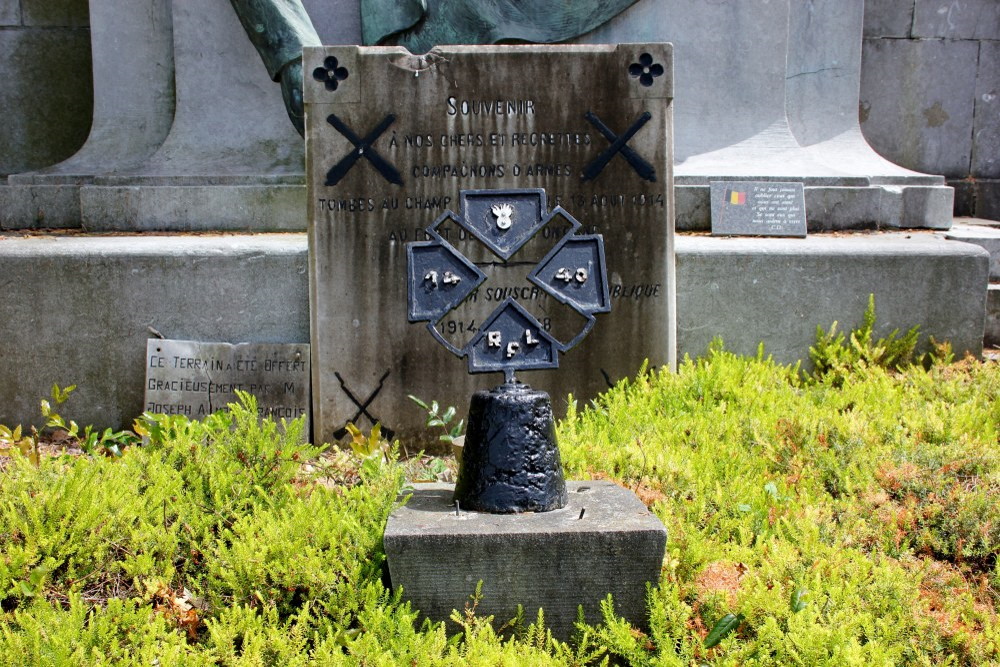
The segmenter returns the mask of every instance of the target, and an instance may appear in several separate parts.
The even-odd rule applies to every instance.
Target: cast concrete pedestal
[[[135,0],[128,2],[113,0],[93,0],[89,3],[93,74],[94,106],[90,135],[78,152],[62,162],[37,171],[9,175],[7,187],[0,187],[0,228],[77,228],[81,226],[80,187],[93,182],[96,175],[107,174],[134,167],[153,154],[169,133],[174,114],[174,89],[173,44],[169,0]]]
[[[169,134],[153,155],[137,166],[97,176],[79,191],[82,226],[91,231],[219,230],[294,231],[304,229],[303,144],[285,115],[279,89],[269,78],[228,1],[212,0],[206,3],[172,3],[173,53],[176,77],[176,108]]]
[[[639,627],[647,625],[646,584],[659,582],[667,535],[665,527],[632,492],[607,481],[568,481],[569,501],[565,508],[548,512],[501,515],[462,511],[455,514],[452,484],[418,484],[407,504],[390,515],[383,540],[393,587],[401,587],[414,608],[435,621],[447,620],[453,610],[463,610],[480,581],[484,582],[477,615],[493,615],[497,626],[514,617],[520,603],[528,620],[533,621],[539,608],[544,609],[546,626],[558,637],[566,638],[572,633],[578,607],[582,604],[587,622],[600,621],[599,603],[610,593],[617,613]]]

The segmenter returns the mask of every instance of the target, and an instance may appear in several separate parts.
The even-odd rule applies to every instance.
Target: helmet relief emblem
[[[491,210],[493,214],[497,218],[496,223],[497,227],[502,230],[508,230],[512,225],[511,217],[513,213],[513,208],[508,204],[501,204],[499,205],[493,205]]]

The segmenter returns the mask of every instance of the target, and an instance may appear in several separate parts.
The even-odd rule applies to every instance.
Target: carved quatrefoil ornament
[[[467,190],[460,193],[460,214],[447,211],[425,230],[431,240],[407,244],[408,278],[408,318],[410,322],[426,321],[428,330],[444,347],[457,356],[467,358],[470,373],[504,372],[506,381],[513,382],[515,371],[558,368],[559,356],[578,344],[595,324],[595,315],[611,311],[603,238],[600,234],[578,235],[581,224],[561,206],[548,211],[545,191],[541,189],[506,189],[502,190]],[[577,334],[565,343],[550,335],[539,321],[514,298],[508,297],[492,312],[463,347],[456,346],[439,332],[438,324],[487,280],[486,274],[445,239],[437,229],[446,221],[454,222],[505,263],[556,217],[569,222],[568,230],[528,274],[528,279],[558,301],[583,316],[584,324]]]

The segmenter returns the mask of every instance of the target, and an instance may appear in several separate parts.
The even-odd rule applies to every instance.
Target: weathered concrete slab
[[[26,26],[49,27],[86,27],[88,23],[88,0],[20,0],[23,22]]]
[[[974,139],[971,172],[976,178],[1000,178],[1000,41],[982,41],[979,46],[978,70],[975,93],[975,116],[973,130]],[[1000,7],[994,6],[994,12],[1000,16]],[[1000,38],[1000,28],[994,35]]]
[[[17,26],[21,25],[20,0],[0,0],[0,26]]]
[[[227,0],[212,0],[199,4],[172,2],[173,51],[176,77],[176,108],[170,133],[156,152],[139,166],[98,177],[93,183],[106,189],[96,196],[82,198],[82,216],[100,229],[169,229],[173,216],[143,217],[155,213],[155,207],[135,207],[135,186],[155,191],[138,197],[163,202],[167,196],[154,190],[162,186],[188,188],[182,196],[187,210],[183,229],[216,229],[251,228],[240,216],[243,209],[258,211],[258,216],[285,219],[294,214],[280,208],[285,200],[272,198],[265,187],[255,191],[228,190],[239,185],[302,185],[302,142],[286,117],[279,89],[270,79]],[[118,218],[119,211],[134,211],[139,217]],[[229,203],[241,200],[243,205],[235,211]],[[305,219],[300,217],[298,229],[304,229]]]
[[[957,221],[948,232],[944,234],[946,238],[973,244],[984,248],[991,256],[989,277],[991,281],[1000,281],[1000,227],[996,227],[986,224],[970,224],[964,221]]]
[[[639,627],[646,627],[646,583],[658,584],[665,549],[666,529],[632,492],[607,481],[571,481],[567,483],[570,500],[565,508],[549,512],[503,515],[461,511],[456,515],[451,484],[417,484],[408,503],[390,515],[383,538],[393,587],[402,587],[405,597],[428,618],[447,621],[453,609],[461,611],[482,580],[482,597],[476,613],[494,616],[498,626],[516,615],[518,605],[522,605],[527,619],[534,619],[539,608],[544,609],[546,626],[558,637],[565,639],[571,635],[579,606],[583,606],[586,620],[593,623],[600,619],[599,604],[610,592],[617,612]]]
[[[938,229],[946,229],[951,225],[953,202],[952,189],[939,186],[920,186],[911,184],[903,186],[885,185],[874,187],[806,187],[805,192],[807,214],[810,218],[808,226],[811,232],[844,230],[862,230],[904,228],[908,227]]]
[[[349,420],[379,420],[401,437],[428,437],[424,419],[407,398],[410,393],[456,405],[466,405],[473,392],[499,384],[499,375],[468,375],[469,363],[452,355],[435,337],[463,350],[508,297],[516,297],[537,322],[530,325],[566,344],[585,333],[581,344],[559,359],[559,370],[534,371],[522,380],[555,396],[572,392],[585,400],[604,389],[611,380],[634,374],[646,358],[657,364],[671,364],[672,340],[671,50],[666,44],[445,47],[417,57],[398,47],[326,47],[306,50],[308,143],[315,426],[326,440]],[[424,322],[407,323],[407,242],[430,240],[425,231],[439,219],[441,240],[476,264],[488,277],[480,289],[459,296],[456,309],[432,317],[435,335]],[[589,319],[529,279],[529,273],[557,243],[572,235],[579,232],[603,234],[612,312]],[[538,234],[523,246],[512,244],[507,254],[473,238],[473,228],[484,238],[506,243],[523,229]],[[497,209],[510,204],[518,225],[503,227]],[[561,86],[568,80],[588,80],[586,88]],[[596,284],[596,265],[584,270]],[[373,397],[366,411],[358,411],[367,397]]]
[[[0,29],[0,78],[3,82],[3,93],[0,97],[0,115],[4,120],[0,127],[0,177],[53,164],[71,155],[84,142],[90,125],[92,90],[89,66],[91,44],[86,29]]]
[[[85,228],[92,231],[112,231],[124,228],[139,231],[253,230],[262,232],[285,231],[300,231],[305,227],[306,213],[303,185],[249,183],[221,186],[201,185],[124,185],[114,186],[86,185],[80,188],[81,219]]]
[[[904,38],[910,36],[910,31],[913,20],[914,0],[864,0],[864,37],[889,37]]]
[[[913,16],[912,38],[975,39],[996,39],[1000,32],[1000,15],[995,0],[963,0],[959,2],[948,0],[915,0]]]
[[[0,183],[0,230],[49,229],[66,229],[79,227],[80,216],[79,205],[79,188],[74,185],[11,185]]]
[[[720,335],[729,349],[742,354],[755,354],[757,342],[764,341],[767,353],[785,364],[803,359],[808,369],[808,347],[814,343],[817,324],[827,329],[835,319],[843,332],[859,324],[870,293],[875,295],[879,335],[920,325],[923,335],[952,342],[957,353],[981,354],[984,309],[989,262],[988,253],[978,246],[946,240],[929,233],[896,233],[798,239],[751,239],[678,236],[678,344],[680,353],[695,356],[703,353],[713,338]]]
[[[978,46],[975,42],[927,40],[865,40],[865,65],[861,79],[861,123],[865,136],[877,151],[917,170],[934,170],[947,176],[964,177],[968,174],[972,151],[973,100],[975,96]],[[900,127],[914,128],[901,136]]]
[[[170,3],[166,0],[146,0],[124,3],[108,0],[93,0],[90,13],[93,56],[94,106],[90,133],[84,146],[67,160],[37,171],[12,175],[7,179],[11,187],[6,194],[10,207],[3,212],[0,222],[8,228],[54,227],[67,228],[80,226],[81,216],[78,186],[92,181],[95,175],[130,168],[151,156],[167,135],[173,120],[173,71]]]
[[[5,328],[0,354],[0,423],[35,423],[38,418],[38,399],[48,395],[52,383],[80,385],[65,413],[80,422],[105,427],[127,427],[143,408],[144,349],[150,326],[165,336],[198,340],[301,342],[309,341],[306,234],[273,235],[0,237],[0,281],[9,288],[0,291],[0,311],[23,326]],[[730,349],[753,354],[759,342],[784,363],[807,358],[817,325],[828,327],[836,319],[843,330],[858,323],[870,293],[876,294],[880,333],[921,323],[923,332],[977,354],[981,347],[990,257],[982,248],[925,234],[867,234],[847,237],[811,236],[808,240],[738,239],[677,236],[679,355],[701,355],[714,335],[722,336]],[[553,394],[553,404],[560,409],[565,397]],[[421,414],[417,406],[403,406],[417,418]],[[366,396],[374,387],[354,387]]]
[[[146,340],[157,331],[166,337],[195,340],[307,343],[308,339],[306,243],[304,235],[113,236],[0,237],[0,281],[8,287],[0,292],[0,307],[8,323],[0,353],[0,423],[38,423],[38,399],[48,396],[52,383],[79,385],[64,413],[80,423],[123,428],[142,412]]]

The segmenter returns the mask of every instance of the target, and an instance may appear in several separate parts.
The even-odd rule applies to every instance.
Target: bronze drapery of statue
[[[230,0],[248,36],[260,55],[272,80],[280,83],[286,110],[290,119],[300,135],[304,135],[304,108],[302,96],[302,47],[321,45],[321,41],[307,12],[299,0]]]
[[[550,43],[564,41],[593,30],[638,0],[578,0],[571,3],[548,0],[360,0],[363,40],[365,44],[394,44],[404,46],[413,53],[421,54],[440,44],[484,44],[504,42]],[[287,113],[300,134],[304,134],[301,55],[303,46],[320,46],[321,41],[301,0],[230,0],[243,26],[262,59],[272,80],[280,83]]]

